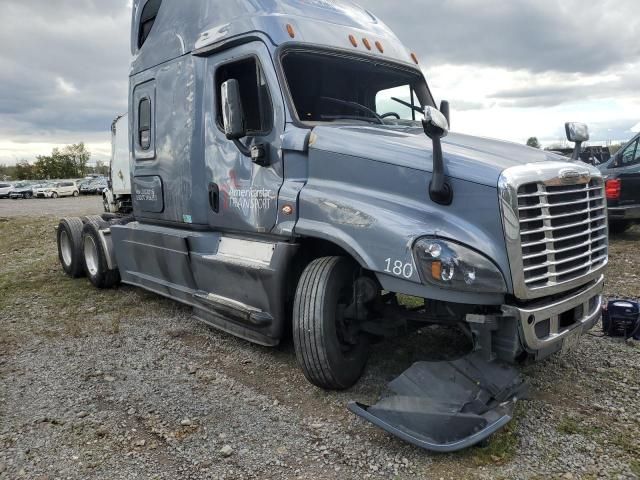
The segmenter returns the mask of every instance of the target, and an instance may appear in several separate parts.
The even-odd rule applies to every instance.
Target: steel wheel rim
[[[66,266],[70,266],[72,262],[72,252],[71,241],[68,234],[66,230],[62,230],[60,237],[60,247],[63,261]]]
[[[85,264],[90,275],[95,276],[98,272],[98,256],[97,247],[95,242],[92,236],[86,235],[84,238],[84,248]]]

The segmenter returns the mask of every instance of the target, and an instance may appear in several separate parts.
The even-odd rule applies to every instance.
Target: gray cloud
[[[4,46],[0,51],[0,138],[14,141],[53,142],[62,135],[66,138],[72,136],[66,134],[76,132],[78,142],[98,131],[108,132],[111,120],[119,112],[126,111],[127,95],[129,21],[130,11],[125,0],[114,1],[66,0],[51,1],[21,0],[4,0],[0,5],[0,16],[3,20],[3,27],[0,31],[0,43]]]
[[[523,108],[532,107],[548,107],[555,106],[565,103],[583,99],[597,100],[602,99],[631,97],[640,98],[640,92],[637,87],[640,83],[640,63],[636,69],[621,71],[613,78],[605,80],[594,85],[574,83],[578,78],[567,79],[562,77],[552,85],[537,85],[501,90],[494,93],[489,98],[494,99],[502,106]]]
[[[126,110],[129,52],[130,1],[123,0],[1,0],[0,11],[3,24],[0,35],[0,141],[58,143],[104,138],[107,143],[109,126],[115,115]],[[577,0],[401,0],[355,0],[384,20],[406,44],[420,55],[427,72],[441,64],[502,67],[508,70],[526,70],[533,72],[574,72],[577,76],[615,70],[625,63],[640,63],[640,44],[635,37],[640,23],[634,0],[602,0],[585,4]],[[579,94],[587,98],[611,98],[635,94],[640,77],[631,73],[596,87],[538,86],[500,91],[487,100],[470,97],[456,100],[457,110],[478,109],[490,102],[517,107],[556,105]],[[0,162],[15,159],[0,151]]]
[[[636,40],[640,22],[636,0],[603,0],[585,3],[581,0],[486,0],[482,1],[466,0],[427,1],[421,0],[404,0],[400,2],[385,0],[359,0],[360,4],[384,20],[404,42],[422,56],[428,66],[441,63],[498,66],[512,70],[525,69],[534,72],[548,71],[594,73],[615,67],[640,56],[640,43]]]

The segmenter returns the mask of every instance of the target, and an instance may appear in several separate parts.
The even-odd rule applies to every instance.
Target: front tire
[[[78,191],[74,191],[73,193],[73,197],[77,197],[79,196],[79,192]]]
[[[295,297],[293,315],[293,337],[297,360],[307,379],[316,386],[326,389],[340,390],[348,388],[355,384],[362,374],[368,358],[368,338],[363,334],[345,335],[351,320],[344,318],[343,311],[353,300],[354,281],[357,274],[357,266],[351,260],[344,257],[324,257],[315,260],[306,267],[299,281]]]
[[[51,198],[56,199],[58,198],[58,194],[55,192],[53,192],[51,196]]]

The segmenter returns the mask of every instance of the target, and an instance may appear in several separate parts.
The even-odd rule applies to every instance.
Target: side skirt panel
[[[197,232],[133,222],[129,224],[112,226],[111,233],[115,255],[123,282],[154,292],[193,307],[195,316],[210,325],[258,344],[271,346],[279,344],[288,317],[286,309],[287,275],[290,263],[299,246],[287,242],[252,240],[225,236],[218,232]]]

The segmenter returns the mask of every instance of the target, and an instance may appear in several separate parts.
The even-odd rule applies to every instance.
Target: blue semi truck
[[[449,452],[477,443],[508,422],[524,388],[514,364],[570,349],[599,319],[608,244],[606,210],[601,173],[588,165],[569,162],[554,154],[500,141],[449,133],[449,103],[437,105],[417,59],[374,14],[350,2],[322,0],[134,0],[131,34],[131,60],[128,116],[132,215],[62,219],[57,231],[59,256],[64,270],[73,277],[87,275],[95,287],[106,288],[123,281],[192,306],[197,317],[219,329],[262,345],[275,346],[291,331],[298,362],[308,381],[324,389],[347,389],[359,380],[376,339],[434,324],[456,325],[473,341],[473,352],[455,362],[416,363],[389,385],[395,394],[372,406],[351,402],[350,410],[397,436],[428,449]],[[421,298],[418,307],[403,306],[398,294]]]

